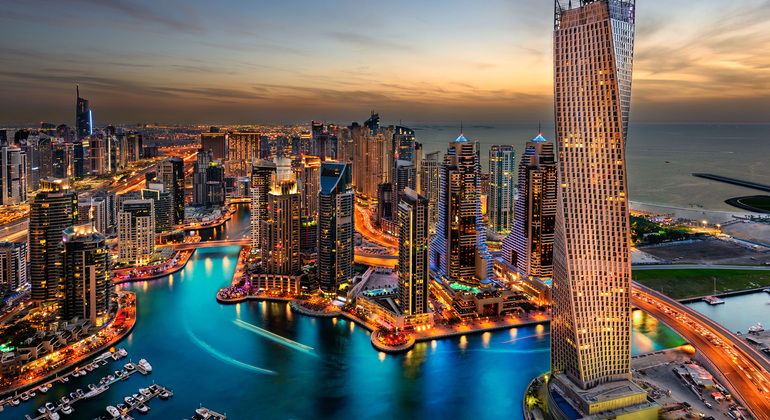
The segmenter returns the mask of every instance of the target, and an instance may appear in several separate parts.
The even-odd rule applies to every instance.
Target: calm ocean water
[[[531,379],[549,369],[549,326],[543,325],[510,329],[418,344],[413,351],[404,355],[387,356],[372,349],[367,331],[344,319],[317,319],[292,313],[285,303],[217,304],[214,295],[218,289],[229,284],[235,268],[239,247],[199,248],[183,271],[159,280],[123,285],[119,288],[137,293],[138,322],[132,334],[119,345],[127,348],[131,359],[145,358],[154,366],[150,376],[133,375],[129,380],[117,383],[96,399],[75,403],[72,418],[89,419],[105,413],[104,408],[122,401],[123,397],[155,382],[173,389],[176,395],[168,401],[152,400],[147,419],[188,419],[200,404],[227,414],[229,419],[332,419],[481,418],[493,416],[520,418],[522,395]],[[639,311],[633,315],[632,353],[637,354],[681,345],[684,340],[654,319]],[[26,413],[34,417],[37,408],[76,389],[83,388],[124,365],[122,360],[54,388],[17,408],[8,408],[0,414],[0,418],[21,419]],[[242,233],[248,225],[248,213],[243,206],[226,228],[208,232],[212,240]],[[278,339],[262,332],[267,331],[282,337]],[[251,324],[245,328],[235,320]]]
[[[630,124],[627,145],[629,196],[632,201],[686,208],[701,208],[709,210],[740,211],[724,203],[726,199],[739,196],[763,194],[759,191],[693,177],[692,172],[707,172],[770,185],[770,124]],[[515,146],[517,161],[523,152],[526,142],[538,135],[538,124],[466,123],[463,128],[464,134],[470,141],[479,141],[481,148],[482,170],[488,170],[488,155],[490,146],[496,144],[506,144]],[[413,123],[410,127],[416,130],[417,141],[423,143],[423,154],[440,150],[442,159],[449,143],[459,135],[460,129],[459,125]],[[542,128],[543,134],[549,141],[554,141],[554,124],[544,124]]]

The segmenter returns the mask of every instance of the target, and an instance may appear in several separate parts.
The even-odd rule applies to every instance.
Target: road
[[[394,248],[398,246],[398,239],[383,233],[372,226],[370,218],[370,213],[357,205],[355,207],[355,222],[356,230],[360,233],[367,239],[385,247]]]
[[[633,286],[632,301],[634,305],[656,318],[674,330],[698,350],[728,381],[725,385],[737,396],[757,420],[770,420],[770,374],[768,370],[770,363],[762,356],[737,337],[711,320],[685,306],[646,287],[634,282]]]

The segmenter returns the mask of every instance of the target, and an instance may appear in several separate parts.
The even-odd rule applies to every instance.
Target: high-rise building
[[[261,134],[258,132],[230,132],[227,137],[227,161],[225,161],[225,166],[226,176],[231,177],[237,177],[250,176],[250,167],[253,159],[259,159],[261,147]]]
[[[137,132],[128,132],[118,136],[119,141],[120,161],[121,166],[124,167],[129,163],[142,159],[143,140],[143,136]]]
[[[396,222],[398,218],[398,207],[400,200],[400,195],[408,188],[415,190],[417,189],[416,182],[416,169],[413,163],[407,160],[399,160],[401,159],[395,161],[392,173],[392,188],[393,192],[392,197],[392,201],[393,221]]]
[[[406,161],[408,161],[414,164],[415,162],[415,137],[414,130],[400,126],[396,126],[394,135],[393,136],[393,144],[396,154],[395,159]]]
[[[18,289],[28,283],[28,269],[27,265],[28,255],[28,244],[25,242],[10,242],[4,241],[0,243],[0,296],[4,296],[10,292]]]
[[[10,205],[19,204],[27,200],[27,155],[19,147],[0,147],[0,205]]]
[[[62,254],[63,250],[62,231],[74,225],[78,218],[78,206],[77,195],[69,190],[69,186],[66,180],[49,178],[41,181],[41,190],[30,203],[30,214],[28,235],[30,268],[29,273],[29,279],[32,287],[31,296],[33,300],[48,302],[55,300],[63,274],[62,267]]]
[[[264,271],[269,274],[289,275],[299,273],[300,267],[300,194],[293,179],[275,180],[268,195],[268,215],[266,220],[261,221],[262,226],[261,233],[261,252]]]
[[[124,202],[118,216],[118,237],[119,259],[121,264],[138,266],[146,264],[150,261],[155,250],[155,216],[153,199],[146,200],[129,200]]]
[[[481,212],[479,149],[478,142],[470,142],[461,134],[449,147],[441,171],[438,219],[435,236],[431,246],[431,265],[438,274],[449,279],[478,284],[481,280],[485,280],[487,275],[486,262],[481,260],[486,258],[484,244],[484,230]]]
[[[206,169],[206,206],[224,206],[226,199],[226,192],[225,171],[224,167],[219,160],[210,163]]]
[[[429,200],[429,211],[428,224],[430,232],[435,232],[435,227],[438,220],[438,205],[440,181],[441,165],[439,158],[439,152],[434,152],[426,155],[421,164],[422,173],[420,179],[421,183],[420,190],[420,194]]]
[[[81,97],[79,93],[79,86],[76,85],[77,100],[76,103],[76,130],[77,140],[82,140],[91,136],[92,132],[92,115],[89,106],[89,101]]]
[[[506,234],[510,232],[514,219],[514,195],[515,191],[514,186],[515,175],[514,156],[514,150],[513,146],[501,145],[493,145],[490,150],[489,155],[489,192],[487,202],[487,206],[489,218],[489,226],[492,231],[502,234]]]
[[[251,169],[251,216],[250,220],[252,229],[252,247],[257,248],[261,246],[261,237],[262,221],[267,220],[268,214],[268,194],[271,188],[271,182],[273,174],[277,172],[277,165],[273,162],[259,159],[255,159],[252,164]]]
[[[209,165],[213,160],[211,151],[202,148],[197,151],[196,161],[193,172],[193,204],[199,206],[207,206],[206,187],[207,180],[206,171]]]
[[[106,139],[102,133],[95,136],[92,136],[89,145],[90,171],[92,175],[102,175],[110,172],[107,144],[107,137]]]
[[[40,147],[41,135],[36,136],[30,136],[27,140],[21,141],[18,147],[26,154],[26,175],[27,193],[37,191],[40,187],[40,168],[41,162]],[[48,150],[50,154],[50,146]]]
[[[520,275],[548,279],[552,277],[554,236],[557,198],[557,178],[554,145],[539,135],[527,143],[519,165],[518,174],[519,193],[515,208],[515,220],[511,232],[503,242],[503,260],[517,269]]]
[[[630,386],[631,278],[631,265],[629,255],[629,222],[625,151],[631,83],[634,30],[634,0],[580,1],[578,5],[557,0],[554,39],[555,119],[558,150],[558,198],[554,250],[551,361],[552,374],[568,389],[570,381],[577,389],[586,389],[618,381],[625,390]],[[646,401],[643,391],[630,396],[625,391],[623,404]],[[586,415],[593,414],[593,402],[581,401]]]
[[[228,141],[226,133],[212,132],[208,133],[201,133],[201,149],[210,151],[212,155],[212,160],[221,160],[225,161],[227,158],[227,143]]]
[[[69,320],[76,317],[87,320],[93,325],[102,326],[108,321],[111,304],[110,298],[112,293],[111,280],[109,274],[109,252],[107,248],[105,236],[95,230],[90,223],[67,228],[63,233],[64,251],[64,276],[59,295],[59,318],[63,320]]]
[[[320,188],[320,176],[321,162],[320,158],[313,156],[303,156],[300,165],[298,173],[298,177],[301,196],[301,211],[302,223],[300,239],[301,252],[310,252],[317,247],[318,198]]]
[[[321,167],[319,201],[318,244],[317,270],[319,283],[322,290],[327,293],[336,293],[341,285],[350,281],[353,273],[353,262],[354,250],[353,237],[355,229],[354,222],[354,209],[355,193],[352,188],[352,178],[351,167],[350,163],[322,162]]]
[[[72,158],[71,173],[71,177],[75,179],[80,179],[84,178],[86,174],[85,159],[85,152],[84,141],[76,141],[72,146]]]
[[[165,186],[165,190],[171,193],[173,208],[173,224],[184,224],[185,198],[185,180],[184,161],[178,157],[171,157],[157,165],[158,170],[157,175],[158,180]]]
[[[103,197],[91,196],[82,196],[78,198],[78,224],[91,224],[97,232],[105,234],[107,231],[109,224],[109,216],[107,203]]]
[[[154,209],[155,221],[155,233],[163,233],[170,232],[174,229],[173,222],[173,202],[171,193],[164,188],[163,184],[157,183],[149,183],[147,188],[141,190],[141,199],[146,200],[152,200]]]
[[[407,187],[404,191],[398,206],[399,246],[398,275],[398,303],[401,313],[405,315],[425,314],[429,312],[428,245],[429,232],[428,227],[428,219],[429,201],[424,197],[419,195],[412,189]]]

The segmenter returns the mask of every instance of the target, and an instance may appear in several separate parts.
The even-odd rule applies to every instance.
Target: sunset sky
[[[343,122],[365,117],[372,108],[391,121],[552,121],[552,57],[553,2],[542,0],[411,1],[327,0],[237,1],[19,0],[0,2],[0,124],[39,121],[73,123],[76,82],[90,101],[96,125],[127,122],[296,123],[312,119]],[[770,122],[770,0],[702,1],[638,0],[636,42],[631,118],[636,122],[697,121]]]

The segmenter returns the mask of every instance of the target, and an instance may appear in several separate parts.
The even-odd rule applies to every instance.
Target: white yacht
[[[90,389],[90,391],[83,396],[86,398],[91,398],[101,394],[102,393],[108,389],[108,387],[106,386],[98,386],[100,387],[95,387]]]
[[[114,417],[116,417],[120,416],[120,412],[116,407],[112,406],[107,406],[106,409],[109,414]]]
[[[761,325],[761,323],[758,323],[757,325],[749,327],[748,332],[751,333],[758,333],[764,331],[764,329]]]
[[[144,369],[145,371],[150,372],[152,371],[152,366],[148,363],[146,359],[140,359],[138,363],[138,365]]]
[[[64,404],[62,407],[62,413],[65,414],[70,414],[74,411],[70,405],[68,404]]]

